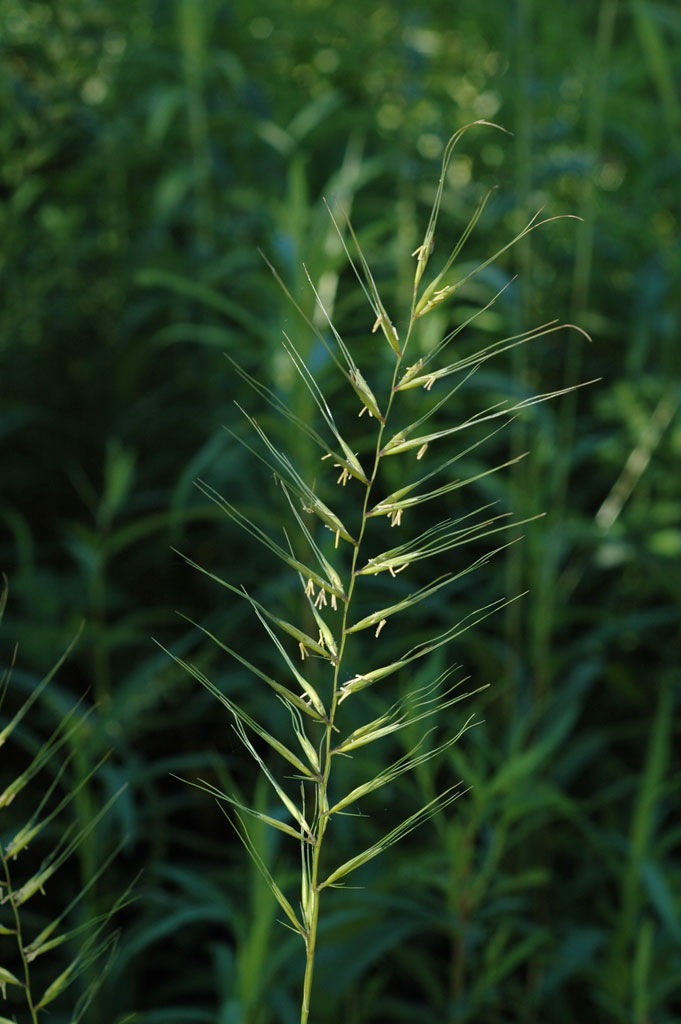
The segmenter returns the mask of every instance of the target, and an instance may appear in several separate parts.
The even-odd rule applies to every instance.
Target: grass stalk
[[[343,609],[340,650],[334,672],[332,698],[329,720],[325,727],[323,744],[324,752],[324,769],[322,777],[318,784],[317,807],[329,808],[328,789],[332,763],[331,744],[340,696],[340,675],[348,637],[347,624],[357,577],[357,564],[368,521],[369,501],[381,459],[381,444],[395,393],[395,387],[403,357],[414,322],[414,305],[404,346],[400,353],[395,353],[395,364],[386,407],[385,422],[379,422],[372,475],[366,485],[358,540],[353,550],[347,599]],[[307,1024],[309,1016],[312,983],[316,951],[320,896],[319,883],[319,867],[321,851],[329,817],[328,812],[318,815],[310,883],[311,912],[306,942],[306,964],[301,1012],[301,1024]]]
[[[18,907],[15,899],[14,888],[10,871],[9,862],[4,850],[0,844],[0,852],[6,889],[6,898],[10,906],[14,923],[14,931],[19,956],[21,961],[23,973],[23,987],[27,1008],[30,1015],[31,1024],[37,1024],[38,1020],[37,1013],[33,998],[29,963],[25,951],[25,945],[22,930],[22,922]],[[7,983],[6,977],[3,983]]]
[[[426,481],[444,472],[501,429],[497,422],[489,434],[471,444],[467,433],[495,419],[505,426],[531,406],[563,392],[504,397],[444,428],[434,416],[488,359],[555,329],[555,322],[458,356],[457,362],[437,369],[432,362],[471,321],[449,332],[411,366],[404,365],[409,344],[423,317],[452,298],[458,289],[545,221],[536,216],[509,242],[475,268],[457,272],[457,258],[485,206],[483,199],[442,267],[426,284],[423,280],[434,246],[434,238],[450,157],[469,124],[453,135],[446,147],[429,223],[418,247],[406,334],[401,339],[384,305],[362,249],[349,221],[343,230],[331,215],[346,255],[375,316],[372,333],[383,337],[388,387],[377,399],[315,290],[319,316],[311,318],[294,299],[295,306],[330,358],[375,427],[374,439],[361,441],[359,454],[344,436],[317,380],[287,335],[284,346],[334,440],[331,447],[307,419],[303,420],[274,392],[240,369],[240,376],[298,431],[304,443],[318,445],[340,474],[336,483],[364,488],[356,526],[317,496],[315,472],[309,484],[284,451],[278,449],[257,421],[244,413],[257,438],[259,449],[244,441],[244,446],[270,469],[285,495],[300,530],[295,551],[285,529],[286,548],[270,537],[240,509],[202,482],[197,486],[239,526],[297,574],[307,599],[305,627],[286,621],[241,589],[203,568],[205,574],[250,604],[301,692],[296,693],[218,640],[217,644],[273,690],[289,712],[302,758],[211,682],[191,663],[172,657],[229,709],[239,738],[259,766],[281,804],[278,815],[244,805],[240,798],[200,779],[193,783],[238,811],[238,833],[294,931],[301,935],[306,953],[300,1014],[301,1024],[310,1020],[322,894],[458,799],[463,783],[424,797],[424,804],[376,842],[336,867],[327,870],[327,830],[332,817],[403,774],[417,769],[454,745],[473,722],[473,716],[438,743],[426,743],[432,727],[402,756],[331,803],[331,783],[343,782],[335,768],[338,755],[353,757],[357,749],[445,710],[455,701],[441,688],[451,669],[366,723],[343,736],[344,701],[444,646],[509,602],[499,598],[466,615],[396,659],[349,677],[348,665],[364,665],[366,630],[374,630],[373,659],[382,657],[383,643],[375,643],[388,621],[484,565],[518,537],[489,550],[487,537],[523,524],[494,512],[488,504],[454,519],[445,519],[406,542],[372,556],[369,550],[368,520],[381,515],[394,529],[420,505],[477,481],[509,463],[446,482],[433,490],[422,490]],[[296,911],[258,853],[246,822],[252,818],[298,841],[301,850],[300,903]],[[447,566],[447,553],[471,545],[476,557],[462,569],[440,575],[405,596],[391,581],[411,564],[436,556],[439,571]],[[415,456],[416,465],[443,440],[460,444],[459,454],[431,467],[410,480],[406,465],[402,486],[385,496],[385,481],[391,478],[383,463]],[[301,794],[298,805],[286,790],[287,776],[278,777],[247,736],[247,729],[298,772]],[[366,574],[389,581],[385,606],[367,615],[357,585]],[[399,395],[400,423],[406,410],[400,392],[421,387],[426,410],[393,434],[393,408]],[[296,501],[334,535],[333,551],[326,553],[298,511]],[[310,676],[306,662],[312,657],[332,667],[330,690],[321,690],[321,673]],[[459,382],[432,403],[428,396],[441,377],[456,375]],[[297,644],[302,670],[292,659],[278,633]],[[312,787],[314,810],[309,817],[304,787]],[[299,551],[304,543],[310,551],[311,569]],[[311,622],[320,629],[317,641],[306,630]],[[478,543],[485,540],[485,553],[480,556]]]
[[[78,799],[108,755],[82,775],[69,776],[78,746],[83,747],[91,711],[82,713],[79,701],[60,716],[47,739],[27,742],[24,723],[71,652],[75,639],[52,669],[7,720],[0,717],[0,748],[7,746],[3,753],[6,786],[0,794],[0,807],[4,812],[16,799],[19,812],[6,821],[0,856],[4,880],[0,882],[0,909],[7,907],[10,913],[0,923],[0,934],[13,936],[16,949],[14,956],[15,970],[8,968],[9,942],[0,951],[0,987],[4,999],[6,986],[17,989],[32,1024],[78,979],[80,995],[75,1001],[69,1020],[77,1024],[92,1005],[117,941],[116,933],[106,933],[112,917],[129,902],[129,889],[112,904],[93,912],[89,896],[118,851],[111,854],[84,879],[66,907],[41,911],[35,906],[53,884],[63,866],[82,849],[125,786],[85,818],[78,816]],[[14,661],[0,678],[0,714],[9,689]],[[5,580],[0,588],[0,623],[6,603],[7,585]],[[42,851],[42,859],[27,857],[29,849]],[[76,909],[85,910],[77,924]],[[36,801],[30,814],[25,803]],[[10,1019],[0,1015],[0,1024]]]

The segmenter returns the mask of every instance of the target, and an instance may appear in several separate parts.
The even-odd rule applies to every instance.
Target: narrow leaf
[[[493,127],[501,131],[506,132],[501,126],[484,120],[477,120],[461,127],[450,137],[444,151],[439,181],[429,221],[423,241],[414,253],[417,258],[417,264],[414,282],[414,302],[415,304],[418,286],[428,263],[433,247],[435,230],[437,223],[447,171],[454,150],[461,137],[471,128],[478,125]]]
[[[377,624],[394,614],[405,610],[417,603],[429,597],[438,590],[452,582],[459,577],[452,574],[447,574],[406,597],[399,602],[381,609],[360,620],[345,630],[347,634],[356,632]]]
[[[195,666],[179,657],[174,655],[167,649],[159,645],[172,659],[199,682],[230,711],[233,717],[248,725],[265,742],[300,772],[309,778],[315,777],[303,762],[280,741],[266,730],[255,720],[227,696]]]
[[[212,784],[202,779],[192,780],[174,776],[180,780],[215,797],[219,801],[223,801],[266,824],[290,836],[299,841],[303,839],[309,841],[306,836],[301,836],[300,830],[296,830],[287,823],[248,806],[244,804],[232,796],[224,792]]]
[[[221,808],[227,819],[246,849],[282,909],[298,933],[305,939],[305,930],[299,921],[290,903],[286,898],[272,876],[255,846],[248,832],[247,826],[238,814],[235,815],[241,826],[240,830],[234,823],[225,810]]]
[[[379,788],[392,782],[402,775],[426,763],[451,747],[467,731],[476,723],[472,714],[458,732],[438,746],[417,755],[418,750],[432,730],[427,731],[419,742],[406,754],[380,772],[372,779],[356,787],[329,809],[328,815],[338,812],[350,804],[356,803],[365,796]]]
[[[315,584],[342,599],[344,596],[343,591],[293,556],[273,540],[251,520],[229,502],[213,488],[201,480],[197,480],[194,486],[226,513],[231,519],[288,565],[312,580]]]
[[[436,650],[462,634],[494,613],[503,609],[525,594],[520,594],[510,599],[498,599],[459,620],[454,626],[432,639],[413,648],[397,661],[368,672],[356,675],[341,686],[339,704],[353,693],[357,692],[389,676],[414,661]]]
[[[76,635],[52,668],[36,687],[10,721],[0,732],[0,747],[4,744],[9,736],[26,714],[64,664],[77,642],[84,626],[81,625]],[[0,620],[6,601],[7,590],[5,586],[2,593],[3,600],[0,609]]]
[[[445,809],[466,791],[459,788],[460,782],[437,796],[427,804],[402,822],[394,829],[370,847],[348,860],[329,875],[319,886],[320,891],[326,887],[332,885],[383,852],[429,819],[435,814]]]
[[[382,450],[381,455],[393,455],[405,451],[426,446],[432,442],[454,434],[475,425],[528,408],[532,406],[566,394],[596,382],[595,378],[584,383],[529,397],[509,406],[506,399],[471,417],[462,423],[455,426],[410,440],[405,438],[401,432],[394,436]]]
[[[291,664],[295,675],[310,699],[309,704],[282,684],[277,682],[236,651],[217,638],[214,634],[191,619],[183,615],[186,620],[206,635],[222,649],[228,653],[274,690],[279,696],[319,722],[325,722],[327,718],[325,710],[318,697],[315,702],[310,694],[315,692]],[[317,706],[321,704],[321,711]]]
[[[277,617],[245,591],[238,588],[198,564],[177,550],[173,549],[192,567],[226,588],[241,598],[249,602],[260,618],[264,616],[291,636],[299,643],[312,652],[324,658],[331,659],[332,655],[306,633],[290,623]]]
[[[403,353],[398,334],[386,311],[369,267],[349,218],[345,216],[346,224],[354,243],[363,272],[364,278],[359,272],[346,244],[342,233],[327,202],[327,208],[352,268],[374,312],[375,320],[372,331],[375,332],[380,326],[383,333],[394,353],[399,356]]]

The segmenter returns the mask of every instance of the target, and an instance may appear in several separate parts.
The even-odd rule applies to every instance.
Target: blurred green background
[[[467,597],[476,608],[489,592],[530,593],[468,638],[456,657],[492,688],[472,701],[487,721],[462,741],[448,768],[475,786],[447,817],[365,876],[367,887],[331,907],[320,941],[319,1022],[573,1022],[577,1019],[668,1024],[681,1016],[681,890],[678,728],[681,579],[681,188],[681,8],[671,0],[584,0],[549,9],[534,0],[383,2],[168,0],[0,0],[0,258],[2,289],[0,348],[0,566],[11,582],[2,657],[19,643],[18,687],[29,690],[85,620],[85,632],[59,679],[63,691],[88,692],[99,706],[92,748],[114,746],[104,785],[132,784],[110,817],[110,831],[129,837],[110,885],[145,867],[138,903],[127,912],[111,983],[91,1018],[103,1024],[137,1010],[136,1020],[254,1024],[294,1021],[303,958],[220,813],[169,775],[213,772],[249,795],[254,786],[227,721],[151,641],[193,651],[215,681],[242,694],[252,684],[215,650],[204,650],[176,608],[228,639],[256,635],[246,611],[189,569],[171,547],[253,589],[266,579],[263,561],[191,484],[200,475],[267,519],[276,513],[222,424],[235,424],[234,398],[260,409],[223,356],[225,351],[297,402],[304,401],[281,363],[280,331],[300,324],[257,251],[261,247],[303,307],[313,309],[302,266],[327,287],[341,324],[365,331],[322,198],[345,206],[392,303],[410,289],[413,250],[425,229],[445,141],[462,124],[481,118],[502,124],[512,136],[479,127],[466,135],[451,166],[437,243],[448,250],[488,186],[498,186],[470,244],[480,260],[501,246],[535,213],[580,215],[533,234],[462,298],[461,314],[518,273],[489,329],[509,334],[557,317],[583,326],[593,343],[571,332],[510,354],[487,383],[515,394],[600,379],[513,426],[507,446],[533,454],[495,485],[495,495],[520,516],[546,511],[491,579]],[[268,579],[266,589],[287,601],[286,581]]]

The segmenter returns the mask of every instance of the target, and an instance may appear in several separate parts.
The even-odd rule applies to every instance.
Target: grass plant
[[[79,700],[59,716],[47,738],[27,725],[75,643],[75,639],[53,668],[0,725],[0,747],[5,747],[0,800],[3,816],[0,840],[0,933],[3,937],[3,952],[0,967],[0,988],[5,1009],[0,1014],[0,1024],[15,1024],[9,1013],[21,1012],[21,1019],[36,1024],[47,1013],[65,1013],[53,1018],[76,1024],[90,1011],[117,943],[117,933],[110,928],[111,918],[129,902],[130,888],[93,916],[89,899],[119,850],[115,849],[99,859],[80,888],[55,909],[51,899],[48,912],[35,906],[53,886],[68,876],[68,865],[92,836],[120,793],[113,793],[85,820],[74,809],[82,792],[89,786],[108,755],[92,766],[85,775],[73,767],[77,751],[86,748],[90,714]],[[0,705],[4,704],[9,692],[13,662],[0,679]],[[35,795],[35,808],[29,815],[24,809],[27,797],[38,789],[36,783],[43,785],[41,795]],[[0,622],[7,602],[6,582],[0,594]],[[6,812],[18,797],[19,815]],[[75,984],[78,994],[62,995]]]
[[[435,738],[438,717],[471,694],[457,666],[438,671],[395,701],[390,695],[390,677],[413,675],[421,658],[431,667],[435,654],[520,595],[498,597],[473,610],[447,615],[447,626],[395,655],[395,641],[384,641],[397,619],[450,588],[460,592],[462,582],[517,540],[520,523],[490,503],[441,519],[403,541],[406,524],[433,502],[446,505],[450,496],[524,457],[518,454],[471,476],[452,476],[452,467],[530,407],[571,390],[503,397],[445,424],[437,414],[491,358],[564,328],[555,321],[466,351],[474,320],[498,300],[500,293],[408,363],[423,320],[522,239],[552,218],[532,217],[523,230],[490,257],[459,270],[458,259],[490,197],[483,197],[442,267],[426,282],[449,162],[468,124],[448,140],[428,227],[414,254],[416,265],[405,330],[398,332],[350,222],[331,217],[371,312],[373,338],[366,347],[376,380],[371,383],[328,313],[308,274],[322,320],[313,321],[290,296],[333,368],[353,394],[369,427],[360,435],[334,414],[317,377],[287,332],[283,345],[327,429],[325,437],[310,420],[299,418],[278,393],[229,358],[234,371],[299,432],[302,444],[318,447],[324,474],[335,474],[339,492],[300,474],[293,459],[253,416],[242,410],[256,440],[242,440],[257,461],[268,466],[289,510],[291,523],[280,541],[204,481],[198,488],[294,575],[301,589],[298,623],[292,622],[237,584],[186,560],[250,606],[281,659],[280,668],[268,671],[212,634],[211,638],[272,691],[288,711],[292,732],[285,740],[269,729],[264,711],[256,717],[221,691],[197,666],[181,658],[175,659],[216,696],[232,717],[235,732],[276,795],[275,808],[266,812],[207,780],[194,781],[221,803],[291,928],[306,947],[299,1022],[310,1020],[321,908],[329,890],[346,887],[352,875],[457,800],[466,788],[462,779],[436,791],[382,835],[343,860],[335,854],[334,825],[377,791],[442,756],[477,722],[472,712]],[[299,900],[286,894],[261,856],[249,822],[255,820],[300,845]],[[400,732],[410,735],[407,751],[367,775],[346,767],[363,750]],[[373,717],[367,695],[375,688],[386,695]],[[396,544],[375,528],[376,520],[399,534]],[[346,484],[360,493],[339,507]],[[432,462],[425,456],[446,444],[451,450]],[[413,389],[420,389],[426,404],[408,402]],[[424,573],[421,564],[435,561],[436,574]],[[415,583],[405,584],[404,576],[411,570]],[[274,766],[270,756],[275,754],[285,771]],[[397,474],[385,468],[399,459]]]

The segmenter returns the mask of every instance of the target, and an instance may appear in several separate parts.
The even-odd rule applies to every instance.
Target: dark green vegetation
[[[430,611],[445,624],[460,610],[527,589],[528,596],[471,632],[453,656],[486,691],[472,699],[485,724],[467,735],[434,780],[427,771],[370,808],[369,836],[387,831],[410,806],[461,777],[474,788],[444,816],[365,869],[366,890],[348,890],[320,934],[315,1023],[605,1021],[668,1024],[680,1015],[681,931],[678,733],[681,577],[680,404],[681,179],[681,16],[672,0],[566,4],[554,19],[529,0],[372,5],[301,2],[252,4],[1,0],[0,167],[2,260],[0,562],[11,583],[3,630],[3,662],[19,642],[15,707],[58,658],[85,618],[85,632],[51,686],[59,713],[87,690],[96,724],[80,777],[111,747],[102,778],[81,788],[79,813],[129,783],[101,824],[103,850],[126,836],[123,852],[88,897],[96,914],[145,866],[137,902],[118,916],[123,928],[103,999],[91,1006],[90,1020],[108,1024],[134,1009],[138,1022],[295,1022],[302,955],[216,806],[169,775],[208,777],[266,809],[271,794],[253,787],[253,772],[226,716],[151,643],[152,635],[244,702],[259,700],[252,679],[174,615],[176,607],[225,640],[262,644],[254,617],[172,554],[171,545],[232,582],[296,608],[298,599],[235,528],[191,484],[201,476],[275,533],[281,509],[269,504],[272,490],[221,425],[242,429],[233,398],[261,413],[222,353],[276,386],[303,417],[310,402],[281,353],[282,326],[308,357],[314,343],[256,252],[260,246],[309,314],[314,304],[301,264],[323,285],[348,342],[366,346],[369,326],[321,200],[324,194],[347,207],[386,299],[410,293],[414,249],[428,220],[443,144],[456,127],[483,116],[515,133],[469,132],[453,165],[432,261],[448,251],[488,187],[498,185],[461,260],[479,262],[500,247],[537,211],[580,214],[536,232],[464,291],[451,316],[460,322],[517,274],[483,327],[491,341],[557,317],[581,324],[594,338],[555,334],[510,353],[459,399],[478,408],[476,389],[518,397],[598,377],[602,382],[526,414],[499,443],[494,464],[530,449],[532,454],[483,493],[520,518],[548,512],[485,578]],[[53,917],[88,878],[98,851],[88,843],[62,888],[46,887]],[[32,812],[17,800],[2,815],[2,839]],[[56,723],[48,707],[34,725],[49,735]],[[274,864],[284,853],[262,837],[264,858]],[[387,705],[413,680],[403,680],[387,691]]]

